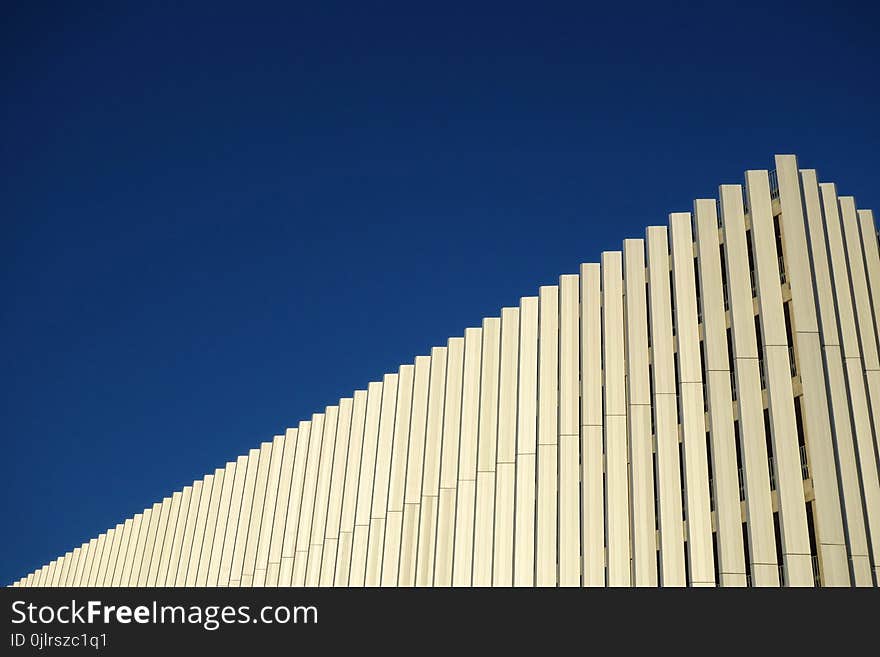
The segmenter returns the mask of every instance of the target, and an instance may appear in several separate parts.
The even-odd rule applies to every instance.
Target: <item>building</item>
[[[426,586],[876,586],[880,577],[880,344],[880,253],[873,215],[799,165],[793,155],[775,156],[775,171],[748,170],[744,185],[721,185],[718,199],[695,200],[693,211],[670,214],[668,226],[648,227],[644,238],[624,240],[622,251],[610,252],[493,317],[344,399],[17,581],[15,586]]]

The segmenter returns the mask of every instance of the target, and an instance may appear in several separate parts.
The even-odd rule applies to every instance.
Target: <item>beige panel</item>
[[[582,264],[580,269],[581,301],[580,326],[581,390],[581,422],[580,433],[582,457],[581,470],[582,487],[583,561],[583,582],[585,586],[605,586],[604,466],[602,388],[602,338],[601,299],[601,269],[599,264]]]
[[[182,535],[179,558],[173,564],[174,571],[169,571],[167,586],[184,586],[193,544],[204,481],[200,480],[193,483],[188,505],[186,521]]]
[[[754,258],[765,371],[767,378],[768,400],[782,548],[785,584],[789,586],[813,586],[812,566],[806,518],[806,510],[796,426],[788,348],[773,223],[768,175],[766,171],[746,171],[746,178],[748,199],[751,215],[751,242]]]
[[[353,537],[349,584],[351,586],[365,586],[366,562],[370,524],[370,517],[378,443],[379,424],[383,384],[378,382],[369,383],[364,437],[357,504]]]
[[[878,244],[877,227],[871,210],[857,210],[858,222],[860,229],[864,262],[871,297],[874,321],[875,341],[880,339],[878,332],[880,328],[880,254]]]
[[[780,218],[786,277],[792,296],[791,310],[792,334],[803,396],[802,400],[804,437],[814,494],[814,530],[824,584],[828,586],[849,586],[849,576],[838,478],[834,457],[828,397],[826,391],[826,374],[823,366],[815,301],[816,291],[807,240],[803,193],[796,158],[792,155],[777,155],[775,159],[782,214]],[[812,192],[816,197],[815,183]]]
[[[62,587],[66,586],[71,568],[72,566],[75,567],[74,560],[77,555],[76,550],[65,553],[57,582],[57,586]]]
[[[651,394],[649,374],[647,299],[646,294],[646,265],[644,240],[629,239],[624,241],[623,262],[626,336],[629,445],[629,455],[631,482],[631,522],[633,573],[633,584],[637,586],[658,586],[654,478],[653,443],[651,427]]]
[[[682,525],[683,510],[681,492],[682,488],[677,420],[677,398],[674,366],[668,232],[665,227],[649,227],[646,232],[648,272],[650,326],[654,395],[653,399],[657,470],[657,487],[660,539],[660,583],[664,586],[682,586],[686,585]]]
[[[58,564],[55,569],[55,579],[51,586],[64,586],[64,580],[67,575],[67,570],[70,566],[71,552],[65,552],[63,557],[58,560]],[[125,532],[125,527],[123,523],[123,532]],[[117,556],[117,562],[120,560]]]
[[[217,505],[216,517],[210,543],[210,552],[207,559],[208,565],[203,575],[200,568],[199,577],[204,577],[204,586],[216,586],[218,580],[223,547],[228,522],[231,494],[237,462],[227,462],[223,470],[222,481],[215,477],[215,486],[220,486],[220,495]]]
[[[54,570],[55,561],[49,562],[51,563],[46,564],[36,572],[34,578],[31,582],[31,586],[43,588],[50,587],[51,585],[51,574]]]
[[[128,545],[122,565],[122,569],[119,575],[117,586],[131,586],[132,571],[137,575],[137,566],[140,562],[136,562],[138,551],[138,545],[143,545],[144,534],[146,534],[147,526],[144,522],[144,514],[150,509],[146,509],[141,513],[135,514],[131,526],[131,535],[128,541]],[[67,585],[72,586],[77,577],[75,571],[70,573]],[[147,514],[147,521],[149,521],[149,514]],[[75,556],[78,556],[75,551]]]
[[[123,548],[118,557],[117,564],[112,581],[112,586],[127,586],[131,575],[131,571],[134,558],[134,554],[143,515],[144,514],[140,513],[135,515],[132,519],[128,519],[125,523],[128,527],[124,528],[125,538],[124,536]],[[71,583],[71,573],[68,574],[67,584]],[[75,561],[78,554],[75,550],[73,556]],[[75,567],[75,562],[71,564]]]
[[[112,550],[112,541],[115,530],[110,530],[104,535],[104,545],[98,544],[98,553],[92,567],[91,578],[92,582],[91,586],[105,586],[102,575],[102,568],[106,569],[106,565],[109,555]],[[43,577],[41,577],[38,585],[43,587],[52,585],[51,579],[48,578],[49,570],[47,569],[43,571]]]
[[[41,584],[45,587],[56,587],[57,577],[63,564],[63,556],[49,563],[49,570],[47,574],[45,583]]]
[[[857,547],[852,546],[853,538],[850,534],[854,578],[857,585],[871,585],[870,567],[877,564],[880,556],[880,542],[874,538],[880,536],[880,486],[877,479],[877,467],[873,466],[870,458],[874,452],[870,417],[863,373],[851,286],[836,191],[834,184],[821,184],[820,188],[825,219],[825,227],[835,299],[837,305],[843,360],[843,367],[849,392],[848,407],[852,424],[858,466],[861,470],[863,506],[868,532],[870,554],[863,557]],[[840,454],[841,441],[837,440]]]
[[[76,575],[77,566],[81,556],[82,551],[81,547],[76,547],[71,553],[70,563],[64,576],[63,586],[72,586]],[[137,514],[135,518],[138,523],[138,529],[139,527],[139,522],[141,518],[141,514]],[[133,521],[132,529],[134,530],[135,519]],[[132,541],[131,540],[129,544],[130,546]]]
[[[724,587],[746,586],[746,575],[734,425],[731,384],[731,364],[728,356],[723,279],[721,263],[716,200],[695,200],[694,211],[697,244],[700,308],[703,321],[704,351],[705,356],[703,365],[706,384],[711,450],[711,467],[715,509],[716,541],[718,556],[718,583]]]
[[[76,570],[71,585],[79,587],[85,585],[84,576],[87,566],[89,556],[94,543],[92,540],[83,544],[80,549],[80,557],[78,561]],[[147,509],[144,513],[144,517],[142,520],[142,527],[145,528],[152,511],[151,509]],[[140,533],[143,535],[144,531]],[[134,572],[136,573],[136,567]]]
[[[536,586],[557,586],[558,523],[557,519],[558,507],[558,350],[559,343],[558,328],[558,286],[542,286],[539,290],[538,412],[537,490],[536,552]]]
[[[305,576],[305,586],[318,586],[320,582],[321,568],[325,536],[330,487],[339,417],[339,406],[329,406],[326,411],[323,429],[323,435],[315,497],[314,508],[312,516]]]
[[[558,504],[558,562],[560,586],[580,586],[581,580],[580,511],[580,472],[579,345],[579,275],[564,275],[559,278],[558,337],[558,456],[558,475],[559,481]]]
[[[90,549],[89,568],[87,579],[87,586],[92,587],[96,586],[97,576],[101,558],[106,540],[106,534],[103,533],[98,536],[92,549]],[[45,571],[44,569],[38,581],[42,584]],[[170,498],[165,499],[170,503]],[[167,510],[164,511],[167,515]]]
[[[288,498],[288,506],[283,536],[278,578],[278,586],[291,586],[293,578],[293,565],[297,544],[298,531],[300,522],[300,513],[304,496],[304,485],[309,457],[309,445],[313,437],[312,425],[310,421],[303,421],[299,423],[290,492]],[[267,581],[270,575],[267,568]]]
[[[199,518],[196,525],[196,536],[186,577],[186,586],[206,586],[208,578],[208,569],[211,564],[211,550],[217,523],[217,513],[220,507],[220,494],[223,489],[223,481],[225,470],[217,467],[213,475],[205,476],[205,484],[202,488],[202,500],[199,510]],[[207,483],[210,477],[210,485]]]
[[[283,450],[280,457],[280,466],[278,476],[271,523],[264,519],[265,529],[268,533],[267,544],[265,548],[261,537],[255,572],[255,583],[259,580],[264,586],[277,586],[280,573],[280,563],[291,490],[297,444],[297,429],[288,428],[283,437]],[[282,448],[279,444],[273,447],[273,456]],[[261,574],[260,569],[265,562],[265,573]],[[267,510],[269,503],[269,492],[267,491]],[[275,465],[270,463],[270,471]],[[261,556],[265,549],[265,557]]]
[[[245,483],[248,477],[248,470],[253,467],[249,455],[242,455],[237,458],[230,496],[228,518],[226,524],[218,575],[216,581],[216,586],[225,587],[229,586],[231,577],[233,556],[236,548],[238,532],[240,528],[242,501],[244,497]]]
[[[370,517],[371,523],[366,568],[365,585],[370,586],[377,586],[381,584],[381,570],[383,562],[385,533],[385,520],[387,511],[389,488],[398,388],[398,374],[388,374],[384,376],[382,401],[380,412],[377,452]]]
[[[44,588],[52,587],[53,585],[54,574],[57,562],[56,560],[53,560],[46,565],[40,570],[42,571],[37,586]],[[98,586],[102,585],[99,582]]]
[[[410,424],[410,438],[406,472],[406,489],[404,493],[403,524],[400,545],[400,565],[398,575],[399,586],[415,586],[419,544],[419,529],[422,501],[422,476],[425,460],[425,445],[428,417],[428,395],[431,381],[432,365],[430,356],[418,356],[416,360],[413,388],[412,414]]]
[[[873,312],[875,340],[880,340],[880,246],[878,240],[877,228],[872,210],[858,210],[858,221],[860,228],[864,261],[871,297]],[[876,419],[878,406],[880,406],[880,370],[872,370],[866,374],[872,406]],[[878,467],[880,467],[880,422],[875,420],[874,426],[875,436],[875,446]],[[880,582],[880,563],[875,561],[875,576]],[[874,507],[873,512],[880,513],[880,508]]]
[[[501,318],[501,352],[498,401],[498,418],[494,502],[494,539],[492,565],[492,585],[497,586],[511,586],[513,581],[514,537],[514,516],[517,408],[518,357],[520,315],[518,308],[503,308]]]
[[[878,356],[878,332],[875,326],[868,280],[868,274],[863,256],[859,223],[854,198],[842,195],[839,199],[844,236],[857,321],[863,366],[866,379],[869,404],[873,418],[880,418],[880,356]],[[875,467],[880,467],[877,454],[880,454],[880,427],[875,420],[874,432]],[[880,570],[880,564],[875,563],[875,569]]]
[[[474,530],[473,586],[492,586],[492,570],[495,494],[495,475],[497,442],[501,323],[500,318],[486,318],[483,322],[482,363],[481,371],[476,498]]]
[[[162,571],[163,555],[166,544],[170,547],[177,518],[172,514],[174,495],[163,499],[156,539],[153,548],[146,586],[152,587],[164,585],[164,575]]]
[[[156,543],[162,507],[162,503],[156,502],[150,510],[150,519],[143,548],[143,555],[140,557],[139,564],[132,573],[132,578],[131,585],[141,587],[148,586],[147,581]],[[87,585],[88,569],[88,564],[83,573],[82,585]],[[89,560],[91,560],[94,545],[90,541]]]
[[[278,501],[279,485],[281,478],[282,466],[286,452],[286,445],[287,441],[285,435],[277,435],[273,439],[266,478],[265,492],[263,500],[254,564],[253,586],[266,586],[266,573],[268,566],[269,556],[274,528],[274,520]]]
[[[114,528],[110,529],[106,532],[104,546],[98,566],[98,569],[95,581],[95,586],[107,586],[106,582],[108,567],[116,553],[113,548],[115,543],[115,537],[121,526],[119,524]],[[57,561],[53,561],[50,565],[51,567],[50,576],[46,583],[50,586],[54,586],[54,574]],[[176,493],[179,499],[180,492]],[[172,506],[174,497],[172,495]]]
[[[110,545],[110,552],[105,571],[102,580],[105,587],[111,585],[113,575],[119,556],[124,536],[123,537],[124,524],[120,523],[116,525],[113,537],[113,541]],[[60,573],[64,565],[64,558],[62,557],[57,563],[52,586],[57,586]]]
[[[852,197],[842,196],[838,199],[846,258],[848,266],[856,326],[859,340],[857,349],[844,349],[851,353],[858,350],[865,383],[855,382],[857,376],[855,372],[856,358],[848,356],[846,364],[850,377],[851,393],[859,445],[860,464],[865,490],[865,504],[868,516],[876,584],[880,579],[880,532],[877,527],[876,517],[880,512],[880,503],[875,496],[874,483],[877,479],[880,427],[876,419],[880,416],[880,365],[878,361],[877,334],[874,324],[867,278],[861,247],[861,239],[855,203]],[[865,417],[866,412],[870,416],[873,427],[873,444],[870,438],[871,428]],[[864,395],[866,399],[855,399]]]
[[[837,447],[837,451],[845,510],[847,537],[848,542],[847,553],[853,565],[853,585],[858,586],[872,586],[866,522],[862,499],[862,484],[856,459],[856,450],[850,416],[850,403],[847,394],[846,381],[841,348],[835,345],[826,345],[824,348],[827,374],[833,415],[835,443]]]
[[[40,586],[44,588],[53,586],[54,574],[56,566],[57,561],[53,559],[48,565],[42,577],[41,576]]]
[[[75,569],[75,562],[79,555],[78,549],[75,549],[65,554],[64,564],[62,570],[58,583],[60,587],[68,586],[71,571]],[[120,555],[120,559],[124,558]]]
[[[474,536],[473,532],[476,494],[477,442],[479,422],[480,376],[481,368],[482,328],[467,328],[465,334],[464,370],[462,389],[462,407],[456,516],[455,527],[455,542],[453,568],[453,586],[468,586],[472,585]]]
[[[437,519],[437,537],[434,582],[434,587],[447,587],[452,585],[452,573],[454,549],[454,540],[457,492],[457,488],[441,488],[439,492]]]
[[[675,321],[678,344],[677,355],[684,469],[685,510],[687,524],[687,543],[690,586],[715,586],[715,580],[711,516],[710,508],[706,435],[705,408],[699,338],[691,215],[687,213],[672,213],[670,217],[670,237],[673,272]]]
[[[138,525],[136,535],[136,539],[131,542],[131,552],[122,577],[121,586],[137,586],[141,566],[145,550],[146,543],[150,530],[152,518],[152,508],[148,507],[140,514],[140,519],[135,515],[135,520]],[[79,586],[81,581],[80,575],[83,563],[78,564],[78,572],[74,579],[74,585]]]
[[[291,582],[292,586],[304,586],[306,581],[306,573],[314,509],[317,495],[317,485],[320,472],[320,467],[325,425],[327,417],[326,412],[312,415],[311,432],[299,518],[298,529],[293,565],[293,573]]]
[[[871,563],[875,571],[875,585],[878,580],[876,568],[880,560],[880,542],[876,539],[880,534],[880,526],[878,526],[877,512],[880,507],[880,493],[877,482],[878,473],[874,459],[875,455],[870,441],[871,427],[869,403],[865,386],[861,383],[863,375],[860,359],[847,357],[845,364],[847,379],[851,382],[860,381],[850,387],[850,401],[852,406],[859,461],[864,489],[864,500],[867,517],[871,550]]]
[[[254,581],[257,547],[261,536],[264,513],[264,506],[270,466],[274,457],[273,450],[274,442],[262,442],[258,454],[258,461],[252,500],[250,504],[248,526],[242,559],[240,586],[248,587],[253,586]]]
[[[200,562],[202,555],[209,510],[215,478],[215,474],[207,474],[202,482],[200,494],[197,506],[197,513],[191,539],[185,551],[189,555],[185,570],[184,579],[178,581],[177,585],[190,587],[195,586]],[[180,565],[183,569],[183,560]]]
[[[465,343],[463,337],[449,338],[447,349],[446,396],[444,411],[442,449],[440,459],[434,586],[451,586],[454,554],[454,537],[458,473],[458,464],[461,422],[462,388]]]
[[[333,460],[333,468],[331,477],[328,504],[327,522],[321,563],[320,586],[332,586],[334,582],[337,553],[347,462],[349,450],[353,407],[353,398],[344,398],[340,400]]]
[[[516,447],[516,469],[514,563],[514,586],[534,586],[535,558],[536,475],[537,433],[538,320],[538,297],[523,297],[520,303],[519,354]]]
[[[346,475],[345,486],[343,494],[339,536],[334,581],[337,586],[347,586],[349,582],[352,543],[358,494],[366,411],[367,391],[360,390],[355,392],[354,397],[349,445],[349,453],[346,465]]]
[[[748,253],[743,208],[742,188],[737,185],[722,185],[720,189],[731,327],[739,428],[738,440],[741,448],[748,542],[749,569],[753,586],[779,586],[779,581],[770,490],[770,475],[763,417],[763,407]]]
[[[854,198],[849,196],[839,196],[840,214],[844,240],[849,269],[862,357],[865,371],[880,371],[880,358],[878,358],[877,333],[874,324],[872,307],[861,243],[860,228]]]
[[[391,461],[390,470],[382,563],[381,582],[382,586],[397,586],[398,577],[405,488],[413,389],[414,365],[404,365],[399,368],[397,387],[397,396],[395,412]]]
[[[262,455],[260,449],[252,448],[248,454],[247,467],[243,484],[240,509],[237,516],[238,523],[230,568],[230,577],[229,586],[240,586],[247,543],[250,530],[251,519],[256,481]]]
[[[416,586],[431,586],[433,581],[439,484],[440,459],[442,448],[443,414],[446,394],[447,347],[434,347],[432,351],[432,359],[427,416],[423,471],[416,572]]]
[[[60,584],[62,586],[72,586],[72,581],[75,575],[77,565],[80,555],[81,550],[78,546],[70,554],[70,558],[66,560],[67,564]],[[134,527],[134,520],[132,520],[132,530]],[[123,567],[126,562],[123,562]],[[138,519],[140,517],[138,513]],[[129,541],[130,546],[131,541]]]
[[[193,517],[190,516],[191,509],[190,504],[192,498],[193,486],[184,486],[181,496],[178,514],[178,519],[176,524],[170,552],[168,559],[167,569],[165,577],[165,586],[174,586],[178,571],[184,539],[187,527],[190,523],[194,523],[194,517],[195,511],[192,511]]]
[[[64,586],[72,557],[72,552],[68,552],[60,559],[60,566],[56,572],[56,580],[54,585],[60,587]]]
[[[625,340],[623,308],[622,256],[620,252],[602,252],[602,310],[605,418],[606,492],[606,518],[608,561],[608,585],[613,586],[629,586],[631,582],[631,559],[628,480],[628,453],[625,376]]]

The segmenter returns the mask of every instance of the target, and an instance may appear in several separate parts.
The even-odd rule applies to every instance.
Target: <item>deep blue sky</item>
[[[407,361],[591,260],[700,197],[714,196],[719,183],[740,182],[745,168],[766,168],[773,152],[793,152],[864,207],[880,208],[880,117],[878,17],[867,3],[712,3],[590,4],[427,4],[222,3],[52,3],[5,3],[0,16],[0,230],[1,504],[0,582],[6,583],[43,564]]]

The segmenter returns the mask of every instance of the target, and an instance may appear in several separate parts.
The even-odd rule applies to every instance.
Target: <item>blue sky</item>
[[[880,208],[880,107],[877,9],[865,2],[781,3],[611,3],[598,9],[586,3],[204,3],[25,3],[5,7],[0,29],[2,92],[0,107],[0,367],[1,486],[0,582],[8,582],[67,551],[414,357],[585,263],[702,197],[714,197],[719,183],[737,183],[747,168],[766,168],[775,152],[793,152],[864,207]]]

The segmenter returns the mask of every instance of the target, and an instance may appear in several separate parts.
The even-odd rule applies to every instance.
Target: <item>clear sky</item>
[[[0,22],[0,294],[1,437],[0,582],[6,583],[40,566],[406,362],[566,274],[677,211],[691,210],[693,198],[715,196],[719,183],[739,183],[746,168],[767,168],[774,152],[793,152],[864,207],[880,210],[880,51],[876,2],[740,2],[592,3],[247,3],[5,3]]]

